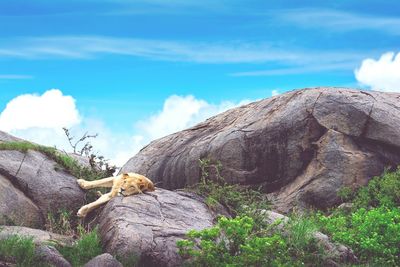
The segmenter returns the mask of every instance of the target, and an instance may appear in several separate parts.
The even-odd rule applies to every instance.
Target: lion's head
[[[149,191],[154,191],[155,189],[154,185],[152,181],[146,177],[138,174],[132,176],[127,174],[123,174],[122,177],[122,182],[120,187],[120,191],[119,193],[124,196],[127,196],[144,192]]]

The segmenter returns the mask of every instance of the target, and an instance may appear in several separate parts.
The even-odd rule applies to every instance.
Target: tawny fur
[[[118,195],[127,196],[142,193],[146,191],[154,191],[155,189],[154,185],[150,179],[142,175],[134,173],[125,173],[115,177],[111,177],[93,181],[87,181],[82,179],[78,179],[77,181],[80,187],[84,189],[90,189],[100,187],[112,188],[110,192],[103,195],[98,191],[99,199],[80,208],[76,216],[85,217],[89,212],[93,210],[112,199],[114,197]]]

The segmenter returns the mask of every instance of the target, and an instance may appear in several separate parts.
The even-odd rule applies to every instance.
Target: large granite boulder
[[[212,227],[215,217],[203,202],[183,192],[174,192],[157,188],[155,192],[126,197],[117,197],[111,200],[104,208],[99,218],[99,230],[103,245],[106,251],[113,255],[117,255],[126,261],[135,261],[140,266],[181,266],[182,260],[177,251],[176,241],[183,238],[188,231],[193,229],[200,230],[206,228]]]
[[[315,88],[294,91],[229,110],[191,128],[154,141],[144,148],[124,165],[120,172],[136,172],[148,176],[161,187],[169,189],[180,188],[197,183],[200,179],[199,159],[211,159],[210,163],[219,161],[222,165],[221,173],[227,182],[260,187],[265,193],[269,193],[277,209],[286,213],[295,206],[326,208],[338,203],[337,191],[344,186],[356,187],[366,184],[370,178],[381,173],[387,166],[394,167],[400,163],[400,94],[356,90],[345,88]]]
[[[45,219],[49,213],[56,213],[61,210],[65,210],[76,211],[85,201],[85,192],[78,185],[75,177],[63,170],[56,162],[40,152],[30,150],[25,153],[13,150],[0,150],[0,224],[27,226],[35,228],[43,228]],[[0,142],[17,141],[22,141],[3,132],[0,132]]]

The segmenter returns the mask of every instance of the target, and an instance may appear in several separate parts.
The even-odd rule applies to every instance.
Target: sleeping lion
[[[115,177],[111,177],[93,181],[87,181],[82,179],[78,179],[77,181],[80,187],[84,189],[90,189],[100,187],[111,187],[111,192],[102,195],[98,192],[100,194],[100,198],[93,202],[83,206],[78,210],[77,216],[81,217],[85,217],[89,212],[107,202],[117,195],[126,196],[142,193],[146,191],[154,191],[155,189],[154,185],[151,180],[144,176],[139,174],[133,173],[125,173]]]

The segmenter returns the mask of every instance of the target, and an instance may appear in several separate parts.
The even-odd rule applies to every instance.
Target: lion
[[[92,181],[87,181],[83,179],[78,179],[77,181],[80,187],[84,189],[90,189],[100,187],[112,188],[110,192],[105,194],[97,193],[101,196],[97,200],[93,202],[83,206],[78,210],[77,215],[79,217],[84,217],[90,212],[113,198],[118,195],[125,196],[142,193],[148,191],[154,191],[155,189],[153,182],[148,178],[142,175],[135,173],[124,173],[114,177],[110,177],[98,180]]]

